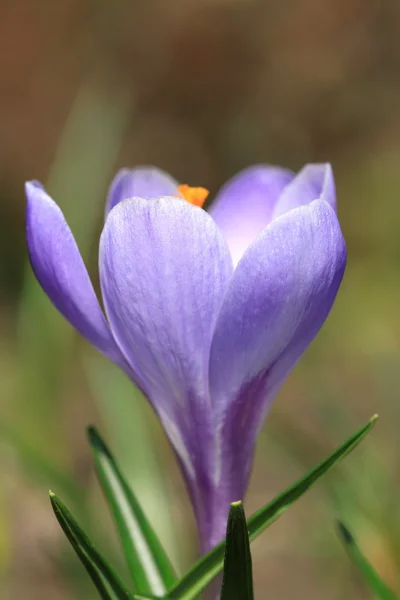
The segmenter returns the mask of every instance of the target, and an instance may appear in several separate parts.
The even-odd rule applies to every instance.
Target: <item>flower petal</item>
[[[213,221],[204,211],[177,198],[165,197],[150,202],[140,198],[131,199],[119,204],[107,220],[100,240],[100,278],[106,310],[115,338],[131,365],[141,372],[146,382],[146,392],[154,402],[166,403],[165,397],[178,406],[187,401],[189,392],[201,398],[208,398],[208,360],[212,334],[223,296],[233,271],[230,254],[225,242]]]
[[[100,277],[106,311],[114,336],[131,367],[140,375],[144,390],[155,408],[183,466],[195,504],[197,514],[205,514],[204,506],[200,506],[212,483],[214,471],[214,431],[208,385],[209,352],[214,327],[223,297],[233,272],[231,257],[226,243],[211,217],[201,209],[177,198],[169,197],[149,201],[139,198],[124,201],[112,210],[107,218],[100,242]]]
[[[272,222],[249,248],[238,265],[221,309],[212,344],[210,359],[210,388],[216,422],[222,423],[220,438],[224,479],[235,482],[230,496],[241,497],[246,488],[251,465],[255,439],[278,387],[318,332],[330,311],[344,273],[346,258],[345,245],[337,218],[332,208],[323,200],[317,200],[308,205],[293,210]]]
[[[27,241],[32,268],[39,282],[47,295],[55,306],[73,326],[101,352],[116,362],[122,361],[122,357],[114,341],[103,314],[75,240],[60,209],[38,182],[28,182],[25,187],[27,200],[26,221]]]
[[[150,199],[161,196],[178,195],[178,190],[179,183],[167,173],[160,169],[150,166],[144,166],[131,169],[121,169],[114,178],[109,189],[106,205],[105,217],[107,217],[109,211],[121,201],[134,197],[140,197],[146,199]]]
[[[276,203],[284,188],[293,179],[294,175],[291,171],[273,166],[263,165],[257,165],[245,169],[231,179],[222,187],[209,210],[209,212],[223,233],[230,248],[235,266],[249,245],[266,226],[269,222]]]
[[[277,203],[273,212],[272,218],[274,219],[283,214],[297,207],[305,205],[317,199],[324,199],[336,212],[336,196],[334,179],[332,169],[330,164],[309,164],[304,167],[284,190]]]

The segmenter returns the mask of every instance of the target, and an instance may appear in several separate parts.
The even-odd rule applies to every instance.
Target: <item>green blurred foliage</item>
[[[179,473],[154,415],[125,378],[90,349],[56,313],[30,274],[24,240],[24,180],[41,179],[63,208],[96,282],[97,243],[107,186],[116,168],[146,163],[156,164],[186,183],[208,187],[213,195],[224,180],[238,169],[255,162],[279,163],[296,168],[309,161],[332,161],[337,183],[340,219],[348,245],[348,268],[335,308],[321,332],[280,393],[261,437],[246,508],[250,514],[317,461],[375,411],[382,417],[374,435],[339,470],[288,513],[253,549],[255,597],[263,597],[263,589],[284,600],[299,592],[309,598],[365,597],[365,591],[334,534],[333,519],[337,517],[349,523],[368,561],[391,587],[400,591],[399,445],[400,285],[400,169],[400,69],[400,8],[397,0],[367,1],[267,0],[151,1],[138,3],[120,0],[113,3],[67,0],[56,2],[4,1],[0,7],[0,119],[0,191],[2,215],[0,222],[0,437],[2,484],[0,491],[0,574],[3,599],[68,600],[93,597],[90,585],[66,546],[47,504],[47,488],[63,495],[91,535],[108,541],[109,557],[123,570],[112,525],[96,487],[84,428],[90,421],[100,424],[179,569],[189,566],[196,555],[193,519]],[[174,536],[156,499],[161,495],[167,498]]]

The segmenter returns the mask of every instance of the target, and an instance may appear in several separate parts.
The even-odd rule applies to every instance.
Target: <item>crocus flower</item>
[[[202,550],[206,551],[224,537],[229,504],[245,495],[252,464],[255,442],[277,390],[323,324],[334,302],[345,268],[346,248],[336,214],[334,181],[330,165],[307,165],[299,174],[266,165],[249,167],[224,185],[207,212],[199,206],[206,195],[203,189],[182,187],[163,171],[148,167],[120,171],[111,185],[107,202],[105,224],[100,238],[99,267],[104,312],[97,298],[77,246],[60,209],[38,182],[27,183],[27,239],[32,267],[44,291],[67,320],[104,355],[120,366],[145,394],[155,410],[176,453],[185,478],[197,520]]]

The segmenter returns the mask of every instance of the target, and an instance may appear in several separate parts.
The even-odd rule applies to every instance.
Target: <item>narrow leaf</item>
[[[339,462],[355,448],[372,428],[377,419],[377,414],[371,418],[369,422],[314,468],[308,471],[306,475],[284,491],[268,504],[251,516],[248,522],[248,527],[251,541],[278,518],[321,477]],[[198,561],[190,571],[183,576],[171,590],[168,596],[169,600],[194,600],[201,592],[214,578],[222,570],[225,542],[221,542]]]
[[[56,495],[50,492],[50,499],[53,510],[58,521],[68,539],[92,580],[103,600],[152,600],[146,596],[138,596],[134,595],[129,592],[113,569],[101,555],[93,545],[91,541]]]
[[[175,582],[177,578],[166,554],[135,496],[126,481],[108,448],[94,427],[89,427],[88,435],[98,476],[117,527],[133,582],[135,591],[145,594],[164,595]]]
[[[353,536],[343,523],[339,522],[338,525],[338,530],[340,538],[353,562],[358,568],[363,578],[373,595],[379,600],[396,600],[396,597],[384,582],[372,566],[367,560],[361,552]]]
[[[163,458],[159,456],[155,437],[157,433],[151,425],[154,414],[149,403],[120,369],[99,354],[90,352],[85,361],[85,372],[94,396],[99,404],[100,411],[115,444],[112,449],[113,455],[118,457],[118,464],[122,471],[126,482],[134,491],[136,499],[145,510],[146,516],[164,547],[172,564],[181,565],[183,552],[172,516],[171,489],[168,473],[166,472]],[[110,396],[114,401],[110,404]]]
[[[253,589],[252,564],[249,536],[243,505],[240,501],[231,504],[228,520],[227,528],[225,554],[224,561],[221,600],[254,600]]]

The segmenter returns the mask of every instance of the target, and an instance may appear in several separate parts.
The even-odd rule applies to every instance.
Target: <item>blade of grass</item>
[[[92,580],[103,600],[152,600],[147,596],[138,596],[134,595],[129,592],[113,569],[101,555],[83,530],[78,524],[67,509],[54,493],[50,492],[50,499],[53,510],[57,519],[65,534]]]
[[[369,563],[360,550],[352,534],[343,523],[338,522],[338,530],[339,536],[347,551],[351,559],[358,569],[368,587],[374,596],[379,600],[396,600],[396,597],[381,578],[371,564]]]
[[[250,540],[254,539],[265,529],[281,516],[286,510],[326,473],[353,450],[364,438],[374,425],[377,419],[377,414],[370,419],[368,423],[351,436],[338,448],[303,477],[277,496],[268,504],[251,516],[248,522]],[[225,543],[221,542],[197,562],[192,569],[181,578],[168,594],[169,600],[194,600],[209,583],[222,571]]]
[[[101,356],[91,352],[84,362],[86,375],[92,392],[98,403],[103,422],[107,424],[107,434],[112,442],[114,456],[118,456],[118,464],[128,485],[135,491],[135,495],[157,535],[163,542],[163,546],[172,564],[179,569],[183,562],[187,566],[187,555],[185,551],[185,538],[182,537],[179,524],[175,523],[171,512],[171,503],[174,496],[173,485],[165,469],[165,465],[169,460],[168,456],[157,451],[159,433],[161,427],[148,402],[130,380],[114,365]],[[158,502],[161,497],[164,502]]]
[[[94,427],[89,427],[88,435],[98,477],[115,521],[120,537],[135,589],[140,593],[162,595],[174,584],[177,578],[170,563],[169,559],[136,498],[122,474],[114,458],[106,445]]]
[[[224,560],[222,588],[220,600],[254,600],[253,588],[252,565],[249,536],[244,509],[241,500],[231,504],[228,520],[227,528],[225,554]]]

